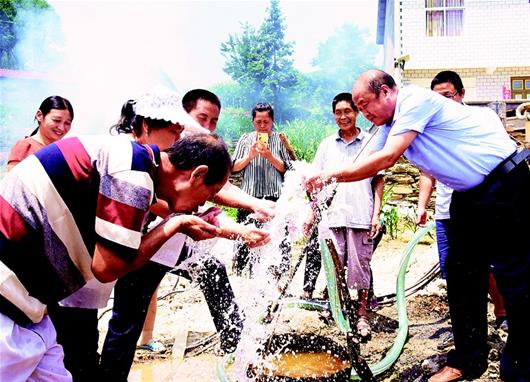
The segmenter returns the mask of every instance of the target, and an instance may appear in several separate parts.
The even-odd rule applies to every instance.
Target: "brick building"
[[[530,0],[379,0],[377,42],[384,45],[384,69],[393,74],[403,84],[416,84],[427,87],[435,74],[442,70],[450,69],[459,72],[466,86],[466,101],[493,101],[507,99],[530,99],[530,15]]]

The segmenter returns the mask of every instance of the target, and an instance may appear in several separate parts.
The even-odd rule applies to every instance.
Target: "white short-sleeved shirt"
[[[343,183],[339,183],[332,203],[328,211],[328,222],[330,227],[344,227],[366,229],[371,228],[371,221],[373,213],[373,194],[371,182],[372,178],[368,178],[360,181]],[[337,131],[335,134],[324,139],[319,146],[313,162],[313,165],[319,170],[339,168],[353,162],[368,140],[368,136],[362,130],[359,134],[353,141],[347,142],[342,139]],[[370,152],[367,147],[359,156],[366,156]]]

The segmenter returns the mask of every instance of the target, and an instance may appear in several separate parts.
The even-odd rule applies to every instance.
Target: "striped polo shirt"
[[[240,188],[247,193],[257,198],[272,197],[279,198],[284,177],[270,162],[261,155],[257,155],[243,170],[243,178]],[[277,132],[273,131],[268,141],[270,150],[274,156],[280,159],[284,162],[286,170],[290,170],[292,167],[289,155]],[[243,135],[238,142],[233,157],[233,162],[248,155],[250,148],[257,140],[257,132],[252,132]]]
[[[25,159],[4,177],[0,184],[0,311],[12,318],[22,311],[33,323],[41,320],[45,304],[61,300],[80,288],[93,277],[91,263],[96,241],[101,243],[126,259],[133,259],[140,244],[142,224],[147,211],[154,200],[154,177],[159,151],[157,147],[138,144],[124,137],[93,136],[67,138],[47,146]]]

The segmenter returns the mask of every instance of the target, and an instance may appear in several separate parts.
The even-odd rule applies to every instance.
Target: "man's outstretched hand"
[[[305,178],[304,184],[309,194],[312,195],[316,194],[322,190],[326,185],[330,183],[331,178],[326,172],[321,172]]]
[[[261,222],[265,222],[271,220],[275,215],[275,211],[276,203],[270,200],[261,199],[259,203],[254,209],[254,213],[252,215],[253,218]]]
[[[196,241],[211,239],[218,236],[221,232],[219,228],[215,225],[211,224],[204,220],[200,217],[192,215],[179,215],[172,218],[174,219],[178,219],[179,229],[177,231],[184,234]]]
[[[251,226],[242,226],[241,229],[240,234],[243,241],[251,248],[259,247],[266,244],[270,241],[270,237],[269,233],[261,229],[256,228]]]

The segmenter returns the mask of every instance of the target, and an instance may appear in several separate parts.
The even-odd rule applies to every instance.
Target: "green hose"
[[[420,239],[432,229],[435,227],[435,223],[431,222],[426,226],[418,230],[410,240],[402,255],[399,271],[396,284],[396,306],[398,314],[398,319],[399,325],[397,334],[394,343],[385,355],[385,357],[374,365],[369,365],[374,376],[381,374],[390,368],[397,360],[401,353],[408,336],[408,320],[406,308],[405,291],[405,276],[410,258]],[[360,380],[359,376],[352,370],[351,380]],[[330,255],[326,261],[332,262]]]
[[[370,367],[374,376],[381,374],[390,368],[396,361],[401,353],[408,336],[408,319],[406,310],[405,289],[405,276],[410,258],[420,239],[431,230],[435,227],[435,223],[431,222],[426,226],[418,230],[411,239],[407,245],[403,253],[400,264],[400,269],[396,283],[396,297],[399,326],[395,341],[383,359]],[[335,271],[332,259],[326,245],[323,242],[321,246],[322,252],[322,259],[327,281],[329,300],[329,307],[333,317],[339,328],[342,332],[346,332],[350,330],[350,325],[346,317],[344,317],[338,296],[338,290],[336,280]],[[226,367],[230,364],[234,362],[234,354],[229,354],[222,358],[216,368],[218,377],[221,382],[230,382],[226,372]],[[327,308],[327,304],[307,301],[291,301],[281,302],[293,306],[305,306],[320,310]],[[359,376],[352,369],[351,380],[353,381],[360,380]]]
[[[217,363],[216,370],[219,381],[224,382],[230,382],[230,381],[226,373],[226,368],[231,364],[234,362],[235,358],[233,354],[227,354]]]
[[[347,318],[344,316],[340,302],[336,277],[335,266],[327,245],[322,239],[320,244],[323,266],[326,277],[330,310],[333,318],[340,330],[345,333],[350,332],[351,328],[350,324]]]

